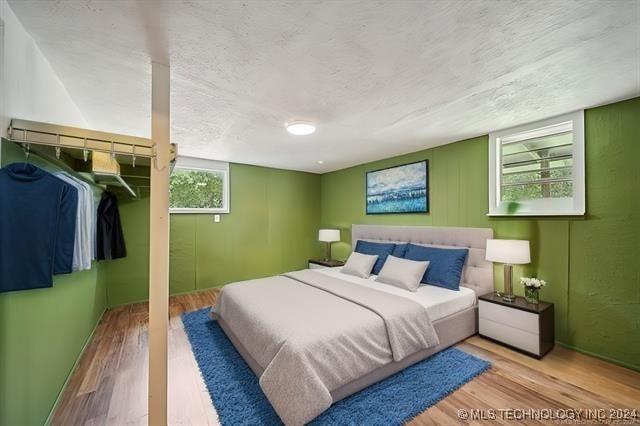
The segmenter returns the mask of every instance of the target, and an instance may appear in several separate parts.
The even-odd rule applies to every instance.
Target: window
[[[489,215],[514,215],[519,216],[556,215],[581,215],[585,214],[584,163],[584,125],[583,110],[559,117],[489,134],[490,204]]]
[[[170,192],[169,203],[171,213],[229,213],[229,172],[228,163],[188,157],[178,157],[169,181],[169,188]]]

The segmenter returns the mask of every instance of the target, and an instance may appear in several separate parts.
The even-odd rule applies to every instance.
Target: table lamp
[[[513,295],[512,274],[512,268],[514,264],[526,264],[530,263],[530,254],[529,241],[525,240],[511,240],[489,239],[486,244],[486,260],[504,264],[504,289],[503,300],[509,302],[515,301],[515,296]]]
[[[327,261],[331,260],[331,243],[334,242],[340,241],[340,231],[336,229],[320,229],[318,238],[320,242],[321,241],[326,243],[325,254],[325,260]]]

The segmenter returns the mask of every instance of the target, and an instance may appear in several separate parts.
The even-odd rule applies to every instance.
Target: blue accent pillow
[[[404,243],[406,244],[396,244],[391,254],[395,257],[403,258],[407,249],[408,245],[408,244]]]
[[[396,245],[392,243],[378,243],[366,241],[358,240],[356,244],[355,251],[362,254],[373,255],[378,255],[378,258],[375,263],[371,273],[377,275],[380,271],[385,262],[388,255],[392,253]]]
[[[429,261],[430,263],[421,281],[423,283],[441,287],[458,291],[462,272],[465,260],[468,253],[468,249],[448,249],[433,247],[428,247],[409,244],[404,257],[409,260],[424,261]]]

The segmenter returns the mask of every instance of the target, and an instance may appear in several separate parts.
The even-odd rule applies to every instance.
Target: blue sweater
[[[52,274],[57,273],[70,273],[72,269],[77,202],[77,190],[61,180],[31,164],[23,163],[15,163],[0,169],[0,292],[47,287],[52,287]]]

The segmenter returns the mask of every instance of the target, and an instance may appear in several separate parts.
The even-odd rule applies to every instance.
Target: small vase
[[[526,287],[525,285],[525,300],[530,304],[538,304],[539,302],[539,289],[534,287]]]

